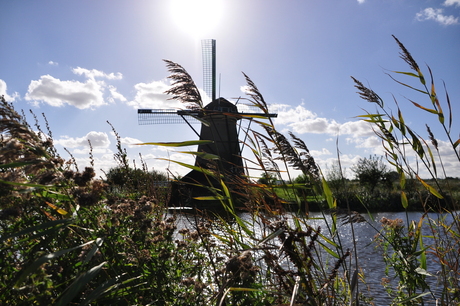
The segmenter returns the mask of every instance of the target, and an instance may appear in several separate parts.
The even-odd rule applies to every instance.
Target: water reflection
[[[380,220],[384,217],[388,219],[402,219],[406,225],[412,221],[418,222],[424,214],[419,212],[399,213],[390,212],[390,213],[381,212],[370,215],[363,215],[365,222],[345,224],[338,219],[338,230],[339,236],[335,239],[340,239],[344,252],[348,249],[353,252],[355,250],[358,262],[359,270],[364,274],[366,285],[360,284],[360,291],[369,297],[374,297],[373,301],[374,305],[388,305],[392,302],[384,288],[381,284],[382,278],[386,277],[385,272],[385,265],[381,251],[373,242],[375,237],[382,228]],[[327,232],[327,228],[332,224],[330,215],[324,215],[320,213],[310,213],[309,218],[305,223],[315,229],[322,228],[321,233],[329,238]],[[237,216],[247,222],[252,230],[256,232],[258,237],[263,238],[270,234],[264,226],[261,226],[262,222],[248,213],[241,213]],[[197,223],[208,219],[206,218],[201,218],[195,214],[182,212],[177,214],[177,224],[178,228],[191,227]],[[428,267],[427,271],[433,275],[437,275],[439,265],[435,262],[433,257],[428,257]],[[292,225],[297,217],[305,218],[305,216],[298,216],[294,214],[287,214],[280,216]],[[431,286],[433,290],[438,279],[434,276],[428,276],[426,280]],[[422,235],[430,235],[429,228],[426,223],[422,229]],[[429,218],[436,220],[441,216],[438,214],[433,213],[427,215],[425,219]],[[445,223],[453,222],[451,214],[446,215]],[[425,244],[430,243],[427,237]],[[238,225],[234,223],[235,229]]]

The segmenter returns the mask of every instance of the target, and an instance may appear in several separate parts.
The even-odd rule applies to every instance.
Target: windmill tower
[[[236,105],[221,97],[216,99],[216,47],[215,40],[202,40],[204,90],[211,99],[207,105],[198,107],[194,106],[184,110],[166,109],[138,109],[138,120],[140,125],[153,124],[168,124],[187,123],[199,137],[200,140],[208,140],[212,142],[198,145],[198,153],[210,154],[219,158],[212,160],[196,156],[195,166],[204,169],[215,171],[223,175],[225,182],[231,187],[236,178],[243,178],[244,171],[238,134],[238,122],[243,119],[251,119],[255,116],[259,117],[276,117],[277,114],[258,112],[239,111]],[[217,180],[204,174],[202,171],[192,170],[178,182],[173,185],[173,197],[169,204],[179,206],[203,206],[203,202],[209,201],[193,201],[194,198],[214,195],[210,189],[222,187]],[[201,130],[199,134],[192,125],[196,123],[201,123]],[[166,61],[171,67],[174,63]],[[197,93],[198,99],[202,97]],[[199,101],[201,106],[203,101]]]

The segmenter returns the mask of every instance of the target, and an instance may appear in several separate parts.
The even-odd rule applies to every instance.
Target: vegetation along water
[[[406,72],[394,72],[392,76],[398,84],[411,89],[426,100],[391,101],[393,111],[379,95],[353,77],[358,94],[375,109],[357,116],[368,123],[382,142],[386,155],[363,157],[352,169],[355,179],[343,178],[339,155],[337,163],[326,176],[318,167],[304,142],[290,132],[287,136],[277,131],[270,117],[252,119],[255,127],[244,130],[245,144],[255,156],[242,158],[245,166],[236,176],[221,169],[218,157],[196,153],[208,166],[182,165],[201,173],[211,183],[198,186],[208,192],[203,196],[192,199],[196,209],[192,211],[171,208],[171,186],[181,180],[168,173],[151,172],[144,161],[139,169],[132,166],[116,132],[118,152],[114,156],[119,165],[106,173],[105,178],[96,179],[93,167],[79,168],[72,156],[66,161],[55,150],[46,118],[44,129],[37,117],[33,126],[2,97],[0,108],[1,121],[0,164],[0,304],[5,305],[460,305],[459,269],[460,259],[459,179],[446,176],[438,139],[446,139],[449,149],[460,164],[458,131],[451,131],[454,119],[451,101],[444,85],[444,95],[439,96],[429,66],[424,73],[404,45],[395,37],[401,57],[410,69]],[[187,72],[179,65],[170,62],[175,97],[193,109],[199,99],[198,90]],[[424,131],[416,131],[403,120],[402,102],[432,116]],[[246,102],[268,114],[268,105],[252,80],[245,75],[250,90]],[[214,203],[221,208],[217,211],[195,203]],[[259,177],[249,176],[248,169],[256,169],[263,174]],[[434,135],[431,128],[438,125],[444,135]],[[302,172],[300,176],[292,178],[292,168]],[[420,168],[430,174],[429,178],[420,177]]]

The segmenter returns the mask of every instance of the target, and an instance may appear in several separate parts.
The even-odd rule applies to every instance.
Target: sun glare
[[[171,3],[171,13],[176,24],[179,27],[184,31],[196,38],[203,38],[202,36],[208,34],[217,27],[221,18],[222,18],[223,10],[222,0],[173,0]]]

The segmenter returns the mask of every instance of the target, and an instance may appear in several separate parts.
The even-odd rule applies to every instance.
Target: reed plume
[[[203,108],[203,104],[201,96],[199,91],[197,87],[189,73],[180,65],[172,61],[168,60],[164,60],[166,63],[167,68],[171,75],[167,77],[172,80],[172,87],[164,93],[172,96],[169,100],[177,100],[185,104],[187,109],[197,110]]]

